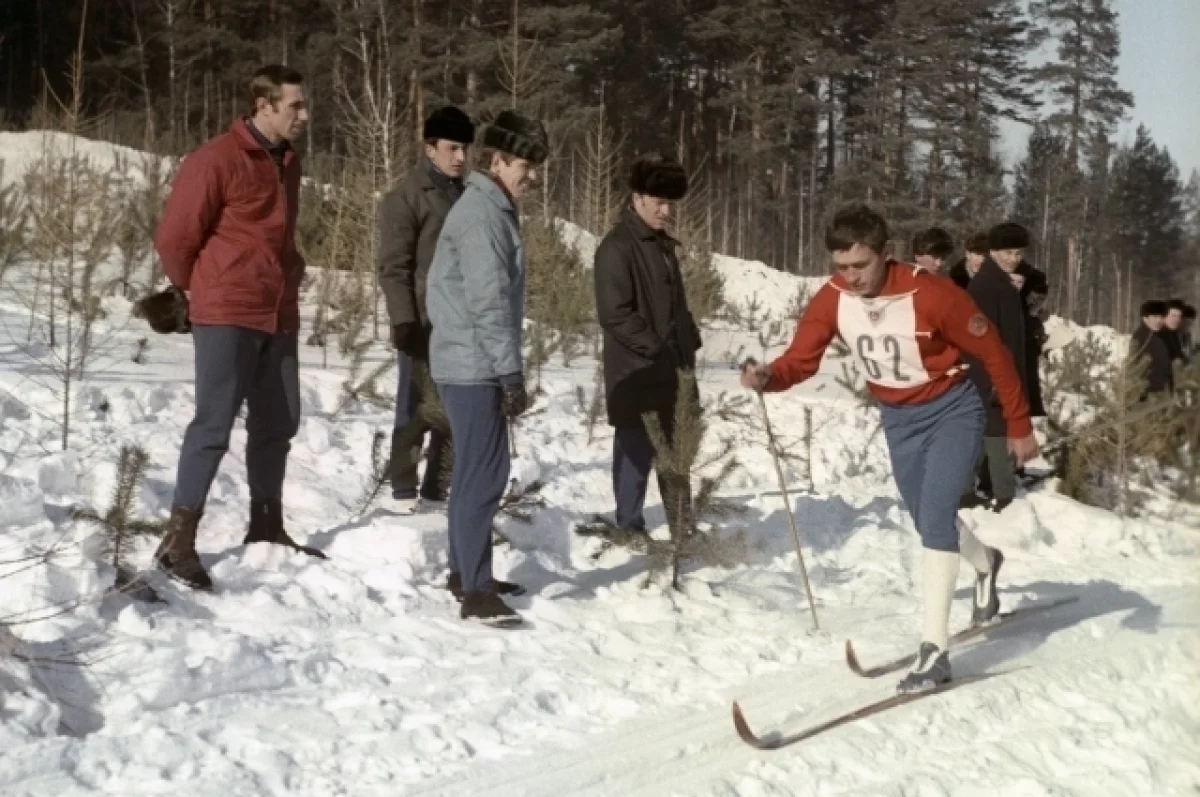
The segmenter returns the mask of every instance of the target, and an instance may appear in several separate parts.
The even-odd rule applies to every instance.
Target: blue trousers
[[[245,459],[251,501],[280,500],[291,440],[299,428],[300,400],[296,333],[268,333],[231,326],[193,325],[192,334],[195,352],[195,416],[186,431],[180,453],[173,505],[202,511],[222,458],[228,449],[231,432],[243,401],[247,407],[247,441]]]
[[[630,427],[617,427],[614,432],[612,476],[614,495],[616,502],[615,523],[620,528],[644,531],[646,527],[644,515],[644,504],[655,453],[650,437],[643,426]]]
[[[420,495],[428,499],[441,500],[445,498],[441,491],[440,478],[450,437],[442,430],[431,426],[418,416],[418,407],[425,397],[424,391],[433,387],[428,360],[413,357],[404,352],[397,352],[398,380],[389,470],[392,489],[394,498],[408,498],[417,496],[418,478],[418,467],[425,438],[429,433],[429,447],[424,476],[421,480]]]
[[[882,421],[896,483],[926,548],[950,552],[959,550],[956,516],[960,498],[969,480],[973,479],[974,468],[982,443],[985,415],[977,390],[965,379],[934,400],[918,405],[891,405],[881,402]]]
[[[469,592],[492,591],[495,587],[492,575],[492,524],[507,485],[510,469],[508,425],[500,410],[501,389],[498,385],[441,383],[436,386],[448,413],[455,451],[448,507],[449,544],[449,569],[461,576],[463,590]]]

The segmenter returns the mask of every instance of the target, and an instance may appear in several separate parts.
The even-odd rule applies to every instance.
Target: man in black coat
[[[1020,225],[1010,222],[996,225],[988,233],[989,253],[968,285],[968,291],[979,308],[992,323],[1012,355],[1014,364],[1028,395],[1029,381],[1026,336],[1026,307],[1012,278],[1022,261],[1023,252],[1030,242],[1028,231]],[[979,470],[985,467],[990,478],[994,509],[998,512],[1012,502],[1016,488],[1013,466],[1008,452],[1006,423],[986,370],[977,362],[969,361],[969,373],[979,392],[987,414],[984,444]],[[972,505],[972,494],[964,497],[964,505]]]
[[[1143,399],[1149,394],[1172,391],[1173,387],[1172,363],[1168,347],[1159,334],[1168,309],[1165,301],[1150,300],[1143,303],[1140,310],[1141,324],[1132,332],[1129,354],[1132,359],[1146,362],[1145,378],[1147,386]]]
[[[658,156],[637,160],[631,174],[631,197],[615,226],[602,241],[595,254],[594,274],[597,317],[603,331],[603,362],[608,422],[615,428],[613,468],[613,484],[617,507],[615,521],[621,529],[645,531],[643,505],[655,452],[643,420],[645,413],[654,413],[670,440],[679,388],[679,370],[693,371],[701,343],[699,331],[688,306],[676,249],[680,243],[666,233],[672,202],[682,199],[687,189],[687,175],[679,164]],[[659,485],[665,501],[668,493],[660,474]]]
[[[468,148],[474,140],[475,128],[468,116],[456,107],[448,106],[435,111],[423,124],[424,156],[402,183],[383,197],[380,208],[379,282],[386,299],[398,365],[398,384],[389,470],[392,490],[392,508],[403,513],[415,511],[419,501],[428,507],[441,504],[446,498],[442,484],[443,456],[449,452],[449,429],[431,425],[418,409],[423,402],[438,402],[429,367],[430,324],[426,306],[426,280],[441,229],[451,207],[461,195]],[[425,433],[430,431],[429,454],[418,496],[418,465]]]
[[[1161,328],[1158,333],[1166,345],[1173,368],[1176,361],[1185,367],[1190,363],[1190,353],[1185,348],[1181,328],[1183,324],[1186,305],[1182,299],[1175,298],[1167,301],[1166,306],[1167,311]]]
[[[1014,274],[1025,311],[1025,336],[1026,358],[1025,370],[1027,398],[1029,402],[1031,417],[1045,417],[1046,413],[1042,395],[1039,366],[1043,347],[1047,338],[1044,321],[1046,314],[1045,307],[1049,291],[1048,280],[1044,272],[1022,259]]]
[[[971,280],[980,268],[988,253],[987,236],[987,231],[980,231],[973,234],[966,239],[964,250],[964,257],[950,269],[949,276],[958,286],[966,290]]]

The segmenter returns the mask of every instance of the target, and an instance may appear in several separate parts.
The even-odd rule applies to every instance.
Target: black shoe
[[[990,564],[990,572],[977,574],[977,578],[971,624],[973,626],[981,625],[989,621],[999,613],[1000,607],[997,588],[997,581],[999,572],[1005,558],[999,549],[989,548],[988,553]]]
[[[975,492],[971,492],[962,496],[959,502],[959,509],[970,509],[989,505],[989,499]]]
[[[929,691],[951,680],[951,672],[948,653],[939,649],[936,645],[930,642],[922,642],[919,649],[917,665],[898,683],[897,692],[903,694],[909,694]]]
[[[473,620],[492,627],[514,627],[520,625],[523,621],[521,616],[504,602],[496,592],[468,592],[464,594],[460,612],[460,617],[465,620]]]
[[[316,548],[299,544],[288,535],[283,526],[281,503],[277,501],[251,501],[251,513],[248,531],[243,541],[245,545],[261,542],[285,546],[314,558],[327,559],[326,554]]]
[[[521,585],[496,579],[492,579],[495,586],[495,592],[500,595],[506,595],[516,597],[526,594],[526,589]],[[447,577],[446,588],[450,591],[457,601],[462,602],[464,594],[460,574],[451,572]]]

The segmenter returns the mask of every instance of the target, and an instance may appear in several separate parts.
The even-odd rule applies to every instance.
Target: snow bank
[[[798,391],[766,397],[772,423],[788,456],[783,466],[824,631],[812,634],[786,513],[754,403],[742,418],[710,416],[709,452],[728,440],[741,463],[720,490],[741,511],[726,523],[745,534],[748,550],[734,565],[686,564],[679,593],[646,578],[647,557],[572,533],[574,524],[611,509],[611,428],[584,422],[596,363],[588,357],[545,365],[537,405],[516,426],[515,482],[545,484],[531,523],[500,521],[506,543],[494,548],[496,574],[530,588],[514,604],[530,622],[519,632],[468,627],[444,585],[447,561],[445,516],[354,512],[369,479],[372,436],[392,429],[391,410],[339,400],[349,363],[302,345],[303,419],[292,449],[283,501],[290,534],[329,553],[327,562],[242,541],[246,520],[245,428],[239,421],[207,506],[197,546],[218,587],[213,594],[190,593],[153,571],[145,576],[166,603],[145,604],[105,592],[113,577],[104,533],[69,518],[72,505],[105,510],[121,445],[140,444],[151,460],[132,513],[161,519],[170,505],[180,440],[193,412],[191,341],[185,336],[153,336],[142,365],[123,355],[104,358],[79,385],[70,453],[58,452],[58,394],[33,382],[23,341],[28,313],[13,302],[0,304],[0,400],[0,457],[0,618],[53,617],[0,630],[0,788],[7,795],[331,795],[616,795],[963,794],[1186,795],[1200,786],[1200,765],[1175,751],[1196,736],[1195,672],[1200,660],[1193,620],[1200,608],[1200,515],[1178,503],[1151,517],[1130,521],[1065,499],[1043,483],[999,515],[975,509],[963,518],[1007,556],[1001,587],[1004,607],[1070,594],[1078,602],[953,651],[955,673],[999,673],[997,678],[833,730],[766,760],[737,741],[729,719],[729,700],[739,699],[757,729],[794,732],[891,693],[894,680],[865,681],[848,674],[841,658],[847,636],[870,663],[913,650],[920,629],[919,542],[893,484],[877,416],[832,387],[837,361]],[[730,299],[782,317],[801,286],[820,286],[756,263],[720,257]],[[718,352],[751,337],[705,329],[704,400],[744,396]],[[145,328],[117,317],[105,331],[111,352],[130,352]],[[951,625],[967,623],[972,576],[964,567]],[[661,498],[651,483],[646,515],[656,537],[666,536]],[[87,671],[54,663],[83,646],[95,646],[95,663]],[[141,537],[130,546],[129,563],[146,568],[157,540]],[[563,225],[580,248],[595,240]],[[372,351],[364,371],[389,353]]]

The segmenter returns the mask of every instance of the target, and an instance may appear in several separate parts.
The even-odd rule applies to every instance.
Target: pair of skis
[[[785,735],[774,732],[760,736],[752,731],[739,705],[734,701],[732,708],[734,726],[738,735],[745,743],[759,750],[773,750],[809,739],[821,733],[920,699],[939,694],[996,677],[1005,673],[998,672],[962,676],[924,692],[896,694],[858,708],[803,731]],[[1068,596],[1060,598],[1037,602],[999,615],[989,623],[964,629],[953,635],[949,641],[953,644],[961,644],[1005,625],[1076,601],[1078,596]],[[899,671],[915,663],[917,655],[911,654],[870,667],[864,667],[860,662],[851,642],[847,639],[845,651],[847,665],[856,675],[873,679]]]

